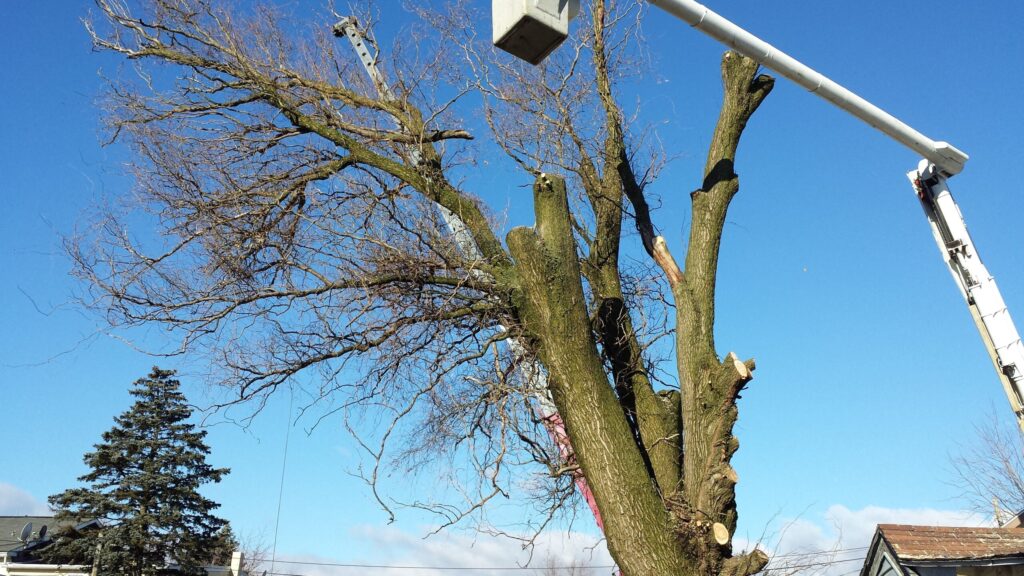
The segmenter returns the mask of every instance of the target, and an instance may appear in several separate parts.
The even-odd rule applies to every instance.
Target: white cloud
[[[290,556],[280,559],[272,571],[279,574],[301,574],[305,576],[344,576],[359,573],[387,576],[406,576],[412,572],[420,576],[446,576],[453,572],[425,569],[411,571],[407,568],[365,570],[355,567],[316,565],[316,563],[405,567],[455,567],[476,570],[461,572],[482,576],[506,576],[510,572],[493,569],[527,565],[538,570],[523,573],[544,574],[543,568],[550,566],[591,566],[590,570],[576,573],[588,576],[604,576],[614,573],[609,567],[613,563],[602,540],[587,533],[548,531],[539,536],[532,556],[515,540],[476,533],[450,532],[423,538],[428,529],[412,532],[393,527],[363,525],[352,529],[349,534],[351,548],[362,550],[362,554],[355,558],[335,559],[317,555]],[[858,572],[877,523],[976,526],[985,524],[985,519],[976,514],[955,510],[886,508],[875,506],[852,510],[842,505],[832,505],[818,518],[806,517],[779,521],[777,533],[756,544],[774,556],[773,566],[781,570],[776,575],[825,576],[853,576]],[[751,547],[751,542],[736,538],[736,551]],[[271,569],[269,562],[262,569]]]
[[[543,574],[542,568],[549,566],[567,567],[572,565],[596,567],[591,570],[576,573],[595,576],[611,574],[612,561],[602,541],[592,535],[575,532],[544,532],[538,537],[531,557],[518,540],[477,533],[443,533],[424,538],[421,533],[410,533],[394,527],[364,526],[354,527],[349,536],[364,552],[361,557],[342,561],[309,555],[289,556],[285,560],[298,562],[279,562],[272,571],[276,573],[302,574],[306,576],[343,576],[356,573],[357,568],[337,566],[319,566],[312,563],[339,563],[381,566],[476,568],[470,573],[481,576],[507,576],[508,571],[492,569],[529,565],[539,570],[525,573]],[[410,569],[376,569],[371,572],[376,576],[408,576]],[[425,576],[438,576],[451,575],[450,571],[419,569],[414,574]],[[269,562],[262,569],[271,569]]]
[[[0,515],[49,515],[50,511],[46,504],[38,500],[31,494],[11,484],[0,482]]]
[[[978,526],[986,524],[986,519],[977,514],[955,510],[885,508],[871,505],[856,511],[839,504],[829,507],[819,519],[801,518],[782,520],[777,534],[758,545],[774,557],[772,565],[784,573],[819,574],[827,576],[845,576],[855,574],[859,571],[868,546],[878,524],[904,524],[950,526]],[[737,539],[737,548],[749,548],[751,543]]]

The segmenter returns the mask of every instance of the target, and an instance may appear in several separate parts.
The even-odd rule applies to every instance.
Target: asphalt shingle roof
[[[883,524],[878,527],[885,539],[901,561],[926,560],[975,560],[1024,556],[1024,528],[985,528],[947,527]]]

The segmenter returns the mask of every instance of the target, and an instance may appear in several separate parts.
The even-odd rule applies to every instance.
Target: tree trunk
[[[757,76],[758,64],[750,59],[729,51],[722,59],[724,101],[708,155],[703,186],[692,194],[692,222],[684,271],[680,279],[671,284],[677,307],[677,359],[681,385],[684,432],[684,487],[682,495],[685,506],[679,510],[680,528],[690,541],[702,574],[714,574],[724,571],[725,563],[732,555],[731,538],[736,526],[735,484],[739,478],[729,463],[739,444],[732,432],[738,413],[736,402],[741,391],[752,378],[753,361],[742,362],[731,352],[721,361],[716,353],[714,338],[715,289],[719,251],[728,205],[739,188],[738,177],[733,170],[736,148],[746,122],[771,90],[774,81],[768,76]],[[740,576],[759,570],[767,560],[762,552],[729,561],[728,570]],[[727,535],[725,543],[715,539],[713,527],[720,525]]]
[[[687,567],[679,544],[672,534],[669,516],[645,467],[644,461],[604,370],[590,326],[580,275],[579,263],[571,227],[565,183],[561,178],[542,175],[534,185],[536,224],[534,229],[520,227],[512,230],[507,239],[519,276],[520,300],[517,304],[526,330],[547,370],[553,399],[565,423],[578,463],[583,470],[602,515],[610,552],[624,573],[632,576],[683,574]]]

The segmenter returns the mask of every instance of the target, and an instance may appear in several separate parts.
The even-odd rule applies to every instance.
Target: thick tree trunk
[[[552,394],[573,443],[573,449],[602,513],[610,552],[625,574],[632,576],[682,574],[688,571],[679,543],[673,535],[669,516],[649,475],[639,448],[606,375],[591,329],[581,282],[580,267],[572,231],[564,181],[559,177],[541,176],[534,185],[536,228],[516,228],[510,232],[507,239],[520,279],[518,307],[526,330],[549,373]]]
[[[692,194],[693,219],[684,270],[680,270],[661,237],[655,237],[642,193],[629,171],[614,109],[610,107],[604,177],[589,182],[599,228],[609,226],[608,238],[618,238],[613,224],[622,214],[605,200],[623,192],[634,205],[643,242],[669,279],[677,310],[677,356],[681,393],[654,394],[645,373],[633,371],[640,359],[627,312],[615,303],[622,297],[617,274],[617,243],[594,243],[582,269],[574,240],[564,180],[543,174],[534,185],[536,228],[514,228],[507,239],[518,279],[516,305],[526,332],[549,373],[553,398],[565,422],[579,464],[602,512],[609,549],[625,575],[634,576],[674,574],[748,576],[764,568],[768,557],[759,551],[733,558],[731,541],[736,525],[735,484],[739,478],[729,463],[739,444],[731,432],[738,415],[736,400],[752,377],[753,361],[742,362],[731,352],[722,361],[716,353],[713,333],[715,286],[719,248],[728,205],[739,188],[733,168],[736,147],[747,121],[774,85],[771,78],[757,75],[757,63],[731,52],[724,55],[722,67],[725,97],[708,158],[703,186]],[[589,280],[597,303],[593,323],[588,317],[581,275]],[[602,361],[599,346],[612,368],[611,383]]]
[[[601,157],[604,172],[599,176],[587,157],[583,181],[596,221],[594,238],[583,272],[594,294],[595,333],[611,372],[617,395],[633,430],[650,475],[662,497],[679,489],[681,480],[681,428],[678,393],[656,394],[644,365],[642,349],[624,300],[618,259],[624,211],[623,202],[626,196],[643,201],[642,188],[635,175],[626,144],[621,110],[612,93],[613,82],[607,55],[606,32],[608,16],[605,0],[595,0],[592,5],[593,52],[596,88],[605,116],[604,124],[606,135]],[[638,217],[648,216],[645,210]]]

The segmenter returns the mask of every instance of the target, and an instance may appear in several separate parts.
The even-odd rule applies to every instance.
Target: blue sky
[[[1010,420],[1003,393],[965,307],[943,264],[904,173],[917,164],[914,154],[784,80],[748,126],[737,162],[743,188],[731,211],[722,256],[718,335],[720,349],[758,358],[756,377],[741,402],[739,469],[740,534],[754,540],[798,517],[826,543],[834,534],[830,519],[950,518],[964,504],[956,498],[948,456],[973,438],[973,426],[996,416]],[[156,359],[135,351],[122,338],[160,342],[161,333],[107,333],[100,319],[69,304],[82,287],[70,279],[60,237],[74,232],[93,202],[130,192],[131,181],[123,174],[124,149],[99,145],[99,74],[120,74],[118,61],[92,52],[80,20],[90,8],[86,2],[27,2],[0,19],[0,69],[4,69],[4,107],[0,115],[0,301],[0,389],[3,393],[4,447],[0,455],[0,514],[28,512],[83,473],[81,457],[130,403],[127,387],[155,363],[179,370],[194,403],[206,401],[200,367],[186,358]],[[849,2],[736,0],[708,5],[937,140],[947,140],[972,156],[964,172],[950,181],[976,243],[1012,311],[1024,319],[1023,180],[1016,173],[1024,147],[1024,35],[1019,34],[1024,5],[1006,0],[972,3],[918,0]],[[310,433],[311,420],[292,426],[278,541],[279,554],[347,560],[394,560],[393,540],[422,535],[431,519],[406,513],[390,528],[363,485],[349,476],[358,454],[337,421],[329,419]],[[653,71],[622,89],[675,158],[652,189],[663,201],[655,220],[674,244],[685,229],[687,192],[696,187],[719,99],[719,45],[653,9],[644,20]],[[289,401],[283,394],[246,431],[226,424],[209,428],[214,464],[234,469],[225,482],[209,491],[241,533],[273,536]],[[522,174],[477,176],[475,191],[516,225],[532,223]],[[282,2],[298,17],[332,23],[321,1]],[[379,3],[384,20],[397,25],[409,17],[389,1]],[[594,533],[583,519],[574,526],[583,542]],[[409,544],[408,559],[428,553]]]

